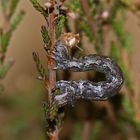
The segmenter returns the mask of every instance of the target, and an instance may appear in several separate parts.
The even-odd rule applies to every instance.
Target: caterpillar
[[[105,75],[106,79],[107,80],[98,82],[94,82],[87,80],[72,81],[67,81],[63,80],[57,81],[55,87],[52,92],[53,94],[52,98],[57,107],[62,107],[68,104],[74,104],[78,99],[91,100],[101,101],[106,100],[110,98],[116,94],[121,88],[124,81],[123,75],[121,70],[119,66],[110,58],[105,56],[101,56],[96,54],[85,56],[83,56],[79,58],[71,57],[68,50],[67,46],[60,42],[57,42],[53,51],[53,58],[56,62],[56,67],[53,69],[58,70],[65,70],[77,72],[80,72],[92,70],[106,74]]]

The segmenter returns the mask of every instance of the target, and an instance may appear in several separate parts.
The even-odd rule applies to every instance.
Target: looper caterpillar
[[[53,91],[53,100],[59,108],[60,107],[64,106],[67,104],[74,104],[74,103],[77,99],[92,100],[97,100],[101,101],[102,100],[106,100],[115,95],[120,89],[123,83],[123,77],[122,72],[118,65],[111,59],[108,57],[98,55],[94,54],[94,55],[83,56],[79,58],[75,58],[70,56],[68,51],[67,46],[66,46],[60,42],[57,42],[56,45],[55,49],[53,51],[53,58],[54,58],[56,62],[56,66],[55,70],[60,69],[78,72],[85,71],[94,70],[105,74],[107,80],[98,82],[93,82],[88,80],[70,81],[65,81],[63,80],[57,81],[55,88]],[[60,92],[56,93],[56,91],[58,88]]]

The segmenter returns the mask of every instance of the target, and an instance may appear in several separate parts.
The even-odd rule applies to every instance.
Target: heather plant
[[[72,113],[76,114],[77,119],[79,115],[75,112],[81,113],[85,118],[81,124],[75,122],[74,133],[71,137],[71,139],[81,139],[85,140],[90,139],[102,139],[102,135],[107,131],[105,129],[113,128],[120,133],[119,139],[128,139],[130,138],[139,139],[140,130],[139,109],[139,99],[136,100],[136,92],[133,86],[132,79],[129,72],[131,56],[133,48],[132,47],[132,41],[130,32],[124,29],[125,23],[125,19],[127,11],[131,11],[134,15],[138,16],[139,6],[140,8],[140,2],[136,1],[126,0],[120,0],[112,1],[106,0],[102,1],[92,0],[72,0],[68,1],[58,0],[53,0],[47,1],[42,7],[37,0],[30,0],[36,10],[44,17],[46,21],[46,26],[41,26],[41,31],[44,44],[44,48],[46,52],[47,56],[47,64],[49,66],[45,69],[39,57],[39,54],[34,51],[33,56],[39,74],[38,79],[42,80],[45,86],[47,93],[47,100],[44,105],[44,109],[46,120],[46,132],[50,140],[58,139],[59,135],[63,138],[63,129],[61,131],[64,114],[66,114],[66,117],[73,118]],[[56,71],[52,69],[56,66],[55,60],[52,57],[57,41],[61,40],[62,28],[65,32],[74,33],[79,33],[80,39],[79,47],[86,49],[88,46],[84,44],[84,37],[88,38],[86,44],[89,44],[93,49],[96,54],[105,55],[109,56],[117,62],[122,69],[125,81],[123,88],[119,94],[109,101],[103,102],[101,106],[97,103],[89,103],[85,102],[85,103],[78,102],[76,106],[77,109],[71,109],[71,107],[59,108],[54,104],[52,91],[55,86],[57,77],[59,77],[56,72]],[[98,73],[91,74],[91,72],[87,72],[87,77],[92,80],[98,81],[104,77],[102,74]],[[72,56],[79,56],[82,52],[76,47],[71,50],[72,52]],[[69,80],[71,79],[71,72],[64,72],[62,78]],[[82,107],[83,108],[88,111],[80,111]],[[109,126],[105,126],[107,122],[109,122]],[[112,32],[113,37],[108,35]],[[59,89],[55,93],[59,93]],[[104,114],[108,116],[108,118],[105,117]],[[73,23],[74,27],[73,25],[68,23]],[[110,37],[109,41],[107,37]],[[94,124],[92,127],[92,122]]]
[[[13,34],[13,33],[18,25],[22,19],[24,15],[24,11],[20,11],[17,13],[15,13],[15,11],[19,2],[19,0],[1,0],[0,3],[1,3],[2,13],[3,16],[1,20],[0,21],[1,22],[0,27],[0,80],[4,79],[7,74],[7,73],[13,65],[14,62],[13,59],[7,59],[5,62],[6,57],[6,53],[8,49],[11,38]],[[2,93],[4,89],[3,85],[1,83],[0,88],[0,93]]]

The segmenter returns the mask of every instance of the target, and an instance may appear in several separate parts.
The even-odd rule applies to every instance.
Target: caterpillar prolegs
[[[53,91],[53,100],[58,107],[60,107],[64,106],[68,104],[74,104],[75,101],[79,99],[90,100],[95,100],[97,101],[106,100],[115,95],[120,89],[123,83],[123,75],[121,70],[119,67],[111,58],[94,54],[93,55],[83,56],[79,58],[71,57],[68,50],[67,46],[66,46],[60,42],[57,42],[54,50],[53,51],[53,58],[55,59],[56,63],[56,70],[59,69],[80,72],[92,70],[103,73],[105,74],[106,80],[104,81],[97,82],[93,82],[88,80],[70,81],[65,81],[63,80],[57,81],[55,87]]]

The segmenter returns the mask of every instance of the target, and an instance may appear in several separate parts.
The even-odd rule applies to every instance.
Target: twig
[[[54,87],[56,82],[56,71],[52,69],[55,67],[55,61],[51,58],[49,56],[48,61],[49,74],[49,78],[48,80],[49,84],[48,91],[49,99],[49,103],[53,102],[51,100],[51,95],[52,97],[51,92],[51,91]],[[49,33],[51,45],[50,49],[51,48],[52,51],[55,46],[55,36],[54,21],[54,11],[53,9],[51,13],[50,13],[48,18],[49,22]],[[53,8],[54,6],[54,0],[49,1],[51,2]]]
[[[49,80],[45,81],[45,85],[46,83],[48,84],[47,88],[48,92],[48,103],[50,107],[54,105],[51,104],[53,104],[52,97],[52,89],[54,88],[56,81],[56,71],[52,69],[55,67],[55,62],[52,58],[48,57],[48,79]],[[50,50],[53,50],[55,46],[55,34],[54,19],[55,18],[54,11],[55,2],[54,0],[50,0],[50,2],[52,6],[53,9],[51,10],[48,18],[49,30],[50,41],[51,43]],[[57,126],[54,126],[55,130],[54,128],[53,132],[47,132],[50,139],[51,140],[56,140],[60,139],[58,137],[58,130]],[[54,116],[50,113],[52,112],[48,113],[48,119],[52,121],[54,118]],[[56,125],[55,123],[54,125]]]
[[[94,23],[93,24],[93,19],[90,13],[90,9],[89,11],[90,7],[89,8],[88,4],[87,0],[81,0],[82,7],[88,20],[87,21],[91,29],[94,36],[95,38],[96,36],[96,27]]]
[[[88,121],[84,123],[83,133],[82,138],[82,140],[89,140],[90,139],[90,135],[91,127],[92,125],[90,121]]]
[[[95,42],[95,47],[98,51],[100,53],[102,49],[103,45],[103,43],[102,45],[100,41],[98,41],[98,33],[97,35],[98,30],[96,25],[93,19],[91,14],[89,4],[88,6],[88,1],[86,0],[81,0],[81,3],[82,7],[87,19],[87,22],[91,30],[94,37],[97,42]]]
[[[6,15],[4,15],[4,19],[3,28],[3,33],[2,34],[6,33],[8,29],[10,23],[8,22],[10,22],[8,17],[9,13],[9,9],[7,7],[6,11]],[[0,55],[1,55],[0,57],[0,61],[2,65],[3,64],[5,60],[5,52],[2,51]],[[1,49],[3,47],[1,46],[0,46]],[[10,4],[9,2],[8,4]]]

